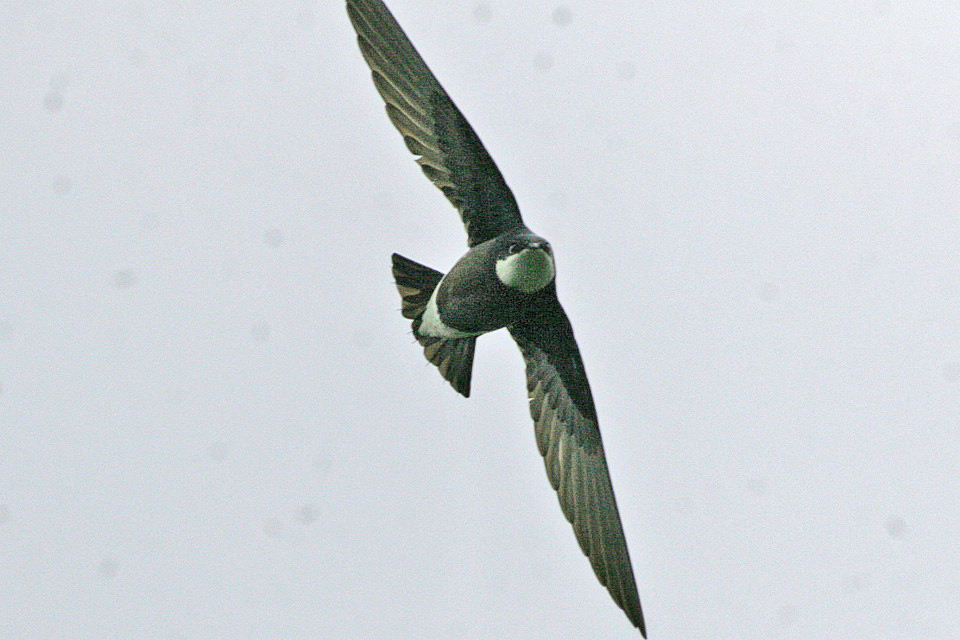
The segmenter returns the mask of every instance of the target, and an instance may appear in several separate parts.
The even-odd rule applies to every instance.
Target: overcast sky
[[[0,627],[8,638],[546,639],[639,637],[592,575],[548,485],[526,407],[522,359],[504,331],[479,340],[471,399],[459,398],[425,360],[402,319],[389,268],[391,251],[446,270],[467,248],[457,214],[421,174],[385,115],[340,0],[248,2],[6,2],[0,5],[0,559]],[[937,2],[544,2],[392,0],[391,9],[499,163],[530,227],[551,241],[558,259],[558,291],[576,330],[592,386],[651,638],[956,638],[960,611],[960,4]]]

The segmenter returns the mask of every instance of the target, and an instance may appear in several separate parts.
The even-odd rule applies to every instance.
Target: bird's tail
[[[437,366],[442,376],[462,395],[469,397],[476,337],[450,339],[421,335],[419,331],[423,316],[434,290],[441,281],[444,274],[394,253],[392,257],[393,273],[397,287],[402,299],[402,315],[412,321],[413,334],[424,348],[425,357],[433,364]]]

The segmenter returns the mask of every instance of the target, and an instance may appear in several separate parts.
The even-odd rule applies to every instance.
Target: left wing
[[[544,294],[544,299],[528,317],[509,329],[525,358],[531,417],[534,421],[538,448],[545,461],[548,478],[557,492],[563,513],[571,523],[582,551],[587,555],[600,582],[605,586],[616,603],[645,637],[645,627],[638,593],[608,470],[592,396],[570,323],[551,286]]]

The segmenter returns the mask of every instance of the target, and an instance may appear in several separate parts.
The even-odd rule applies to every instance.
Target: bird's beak
[[[535,248],[544,250],[547,254],[552,254],[552,250],[549,244],[545,242],[538,242],[530,245],[531,248]]]

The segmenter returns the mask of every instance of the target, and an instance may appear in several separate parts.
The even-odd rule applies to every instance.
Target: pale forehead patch
[[[506,286],[527,293],[533,293],[548,285],[553,279],[555,275],[555,270],[553,258],[548,252],[538,247],[531,247],[523,250],[516,254],[497,260],[495,267],[498,278]]]

